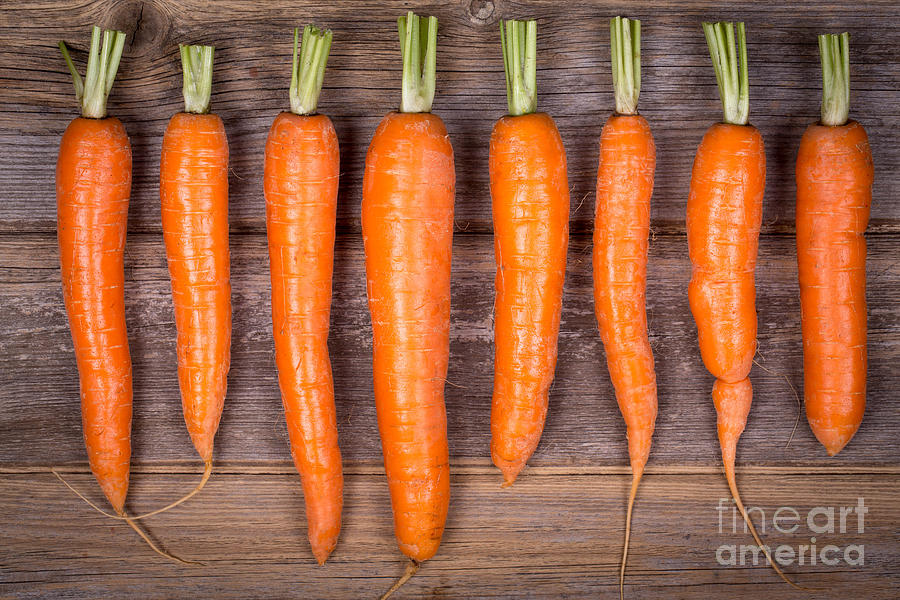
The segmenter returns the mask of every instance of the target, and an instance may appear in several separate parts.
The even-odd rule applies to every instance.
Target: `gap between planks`
[[[747,465],[737,467],[737,472],[747,474],[801,474],[820,475],[833,474],[837,475],[852,474],[887,474],[900,475],[900,465],[788,466]],[[602,465],[598,466],[538,466],[528,466],[523,473],[528,476],[554,477],[559,476],[610,476],[631,475],[629,466]],[[293,463],[253,463],[230,462],[223,464],[214,463],[213,472],[217,474],[266,475],[297,474]],[[50,473],[53,468],[59,473],[80,474],[91,474],[88,464],[64,464],[51,466],[35,465],[0,465],[0,474],[35,474]],[[154,464],[139,464],[131,466],[131,472],[139,474],[195,474],[203,471],[200,463],[158,463]],[[666,465],[656,466],[648,465],[644,474],[676,475],[719,474],[722,470],[720,465]],[[469,460],[451,461],[452,474],[484,475],[488,476],[499,474],[494,466],[483,461]],[[344,465],[345,475],[382,475],[385,471],[380,463]]]

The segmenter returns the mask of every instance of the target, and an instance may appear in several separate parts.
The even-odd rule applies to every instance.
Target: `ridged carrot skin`
[[[758,130],[752,126],[718,123],[708,129],[698,149],[693,168],[686,220],[689,254],[693,267],[689,290],[690,306],[697,325],[701,355],[707,369],[718,379],[728,383],[737,383],[749,375],[756,350],[757,318],[755,303],[755,272],[765,181],[765,157],[763,140]]]
[[[568,241],[569,199],[565,150],[554,120],[544,112],[517,116],[504,116],[493,127],[490,143],[490,179],[497,272],[494,327],[495,343],[495,364],[491,422],[491,451],[493,462],[503,473],[506,486],[512,484],[538,445],[547,413],[549,392],[557,360],[557,346]]]
[[[270,130],[265,151],[264,183],[272,290],[272,316],[278,374],[293,458],[303,484],[310,545],[321,565],[336,546],[341,527],[343,476],[338,441],[333,379],[327,343],[329,329],[339,168],[338,139],[330,119],[323,115],[305,116],[284,112],[277,116]]]
[[[640,477],[649,456],[657,411],[657,389],[653,355],[649,340],[645,300],[651,200],[656,162],[655,146],[649,123],[640,115],[614,115],[608,119],[601,135],[593,245],[593,272],[595,311],[612,381],[619,407],[626,421],[631,466],[636,478]]]
[[[796,224],[804,357],[804,396],[808,420],[814,433],[830,455],[835,455],[846,445],[859,428],[865,407],[867,360],[866,337],[867,332],[866,281],[865,277],[866,245],[864,234],[869,218],[874,171],[870,147],[865,130],[858,122],[851,121],[841,126],[811,125],[802,137],[796,166],[797,194]]]
[[[212,461],[213,441],[222,412],[230,363],[231,319],[230,260],[228,238],[228,146],[223,123],[216,114],[178,113],[172,117],[164,135],[160,168],[160,193],[162,205],[162,226],[171,280],[177,337],[178,372],[185,420],[192,441],[204,463]]]
[[[444,395],[449,353],[450,282],[455,183],[453,151],[442,119],[429,113],[393,113],[388,114],[377,128],[367,154],[363,187],[362,224],[366,261],[367,289],[373,329],[373,367],[375,400],[394,517],[395,532],[401,551],[416,562],[433,557],[440,543],[449,505],[449,462]]]
[[[70,123],[62,138],[56,172],[58,234],[64,298],[74,345],[80,380],[83,429],[91,469],[110,503],[117,513],[122,514],[128,486],[131,449],[132,393],[132,371],[126,328],[124,300],[124,251],[132,172],[131,146],[124,127],[117,118],[108,117],[103,119],[77,118]]]

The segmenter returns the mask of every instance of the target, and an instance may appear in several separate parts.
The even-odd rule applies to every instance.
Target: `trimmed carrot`
[[[626,421],[629,454],[633,477],[627,505],[625,538],[620,569],[620,595],[624,595],[624,577],[630,536],[632,512],[637,490],[649,455],[657,411],[657,389],[653,355],[649,340],[645,302],[650,210],[656,160],[655,146],[649,123],[636,112],[640,88],[640,21],[616,17],[610,22],[613,77],[617,110],[607,121],[601,135],[593,248],[593,271],[595,310],[609,370],[620,409]]]
[[[106,100],[115,78],[125,39],[125,33],[108,30],[101,35],[100,27],[94,27],[86,79],[83,83],[62,41],[60,46],[73,77],[83,116],[70,122],[61,141],[56,172],[58,236],[64,297],[79,371],[84,435],[92,472],[116,513],[122,515],[128,487],[131,449],[132,375],[124,306],[124,253],[131,182],[132,155],[128,136],[121,122],[114,117],[107,117]]]
[[[205,465],[203,478],[197,488],[179,502],[202,489],[209,477],[212,468],[213,440],[222,412],[230,363],[231,323],[230,274],[228,235],[228,145],[222,121],[217,115],[208,113],[212,76],[213,48],[209,46],[180,46],[184,78],[185,112],[177,113],[171,119],[164,134],[160,167],[160,195],[162,207],[162,227],[171,281],[177,337],[178,372],[184,416],[191,439]]]
[[[697,325],[701,355],[707,368],[716,378],[712,394],[718,417],[718,429],[725,475],[734,500],[753,537],[779,576],[792,586],[802,589],[786,577],[761,541],[743,505],[735,480],[736,445],[746,423],[752,399],[752,389],[749,376],[756,347],[757,322],[754,279],[765,182],[765,155],[762,137],[757,129],[749,124],[749,87],[744,23],[738,23],[736,39],[733,23],[704,23],[703,27],[715,71],[724,111],[724,122],[715,124],[708,129],[698,149],[693,166],[686,221],[689,253],[693,268],[689,291],[690,306]]]
[[[308,26],[303,30],[302,55],[298,56],[298,29],[294,30],[294,47],[291,86],[291,111],[279,114],[271,127],[265,149],[264,187],[272,290],[272,316],[278,374],[293,459],[302,481],[308,525],[308,536],[314,556],[323,565],[337,543],[341,525],[343,479],[337,429],[333,379],[327,343],[329,326],[339,169],[338,137],[328,116],[315,114],[333,32]]]
[[[549,394],[557,359],[557,345],[568,240],[569,198],[565,149],[553,119],[545,113],[536,113],[536,21],[501,21],[501,38],[506,76],[509,114],[499,119],[493,128],[490,144],[490,175],[496,264],[495,337],[494,381],[491,420],[491,451],[493,462],[503,473],[505,487],[512,484],[538,445],[546,417]]]
[[[796,165],[797,196],[796,227],[804,357],[804,395],[808,420],[813,432],[830,456],[837,454],[856,433],[862,420],[866,402],[867,336],[866,280],[865,275],[866,245],[864,234],[868,223],[874,174],[872,156],[865,129],[858,122],[849,120],[849,33],[838,35],[819,35],[824,84],[821,121],[808,127],[802,138]]]
[[[367,292],[373,330],[373,370],[376,407],[394,518],[395,533],[401,551],[412,560],[406,573],[385,596],[389,595],[414,573],[418,563],[432,557],[440,544],[449,505],[449,461],[444,394],[449,357],[450,280],[455,183],[453,151],[443,120],[430,112],[434,94],[436,54],[437,18],[430,17],[420,26],[420,18],[411,12],[398,20],[403,63],[401,112],[388,113],[380,123],[368,148],[363,185],[362,226],[366,262]]]
[[[71,122],[61,140],[56,172],[58,235],[63,292],[79,372],[83,431],[91,470],[118,518],[123,520],[159,554],[182,563],[187,562],[158,548],[125,510],[131,453],[132,393],[132,368],[126,328],[124,300],[124,251],[132,176],[132,152],[127,134],[119,119],[107,116],[106,102],[117,72],[125,40],[124,32],[95,28],[92,33],[86,76],[82,80],[63,41],[58,44],[71,74],[82,115]],[[54,470],[54,474],[69,488],[102,514],[110,515],[86,499]]]

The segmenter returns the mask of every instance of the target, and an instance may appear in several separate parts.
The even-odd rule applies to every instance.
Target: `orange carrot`
[[[278,373],[293,458],[303,484],[310,544],[319,564],[323,564],[336,545],[341,526],[343,478],[338,441],[333,379],[327,344],[329,325],[339,168],[338,140],[330,118],[315,113],[333,32],[306,26],[303,33],[302,56],[298,56],[298,32],[295,28],[291,88],[291,111],[278,114],[270,130],[265,151],[264,183],[272,291],[272,315]]]
[[[797,196],[796,227],[804,357],[804,394],[808,421],[815,435],[830,456],[837,455],[859,429],[865,407],[867,359],[867,314],[865,292],[866,243],[864,233],[868,223],[874,174],[872,157],[865,129],[858,122],[849,120],[849,34],[819,36],[824,82],[821,122],[809,126],[802,138],[796,165]]]
[[[362,226],[366,262],[367,290],[373,330],[373,366],[375,401],[394,518],[395,532],[401,551],[412,560],[406,573],[385,596],[391,594],[414,573],[418,563],[432,557],[440,544],[449,505],[449,458],[443,393],[449,358],[450,277],[455,184],[453,150],[442,119],[429,113],[434,95],[437,19],[429,16],[426,28],[412,12],[398,22],[404,64],[401,109],[384,117],[368,149],[363,185]]]
[[[656,159],[654,142],[648,122],[636,112],[640,88],[640,21],[615,17],[610,23],[613,76],[617,112],[607,120],[601,135],[593,248],[593,265],[595,310],[606,355],[608,368],[620,409],[626,421],[629,454],[633,477],[627,507],[625,536],[620,572],[620,595],[624,595],[624,577],[631,527],[631,517],[637,490],[649,455],[657,411],[657,390],[653,356],[649,341],[645,301],[650,209]]]
[[[490,176],[496,260],[495,341],[494,381],[491,420],[491,451],[493,462],[503,473],[505,487],[511,485],[538,445],[546,417],[549,391],[556,365],[558,336],[568,240],[569,195],[564,147],[553,119],[545,113],[536,113],[536,21],[509,21],[500,24],[507,85],[509,114],[498,120],[493,129],[490,144]]]
[[[205,465],[203,478],[197,488],[179,502],[199,491],[209,478],[212,466],[213,440],[222,412],[230,363],[231,319],[230,276],[228,234],[228,145],[222,121],[216,114],[208,114],[212,74],[213,48],[209,46],[180,46],[184,78],[185,111],[172,116],[164,135],[160,167],[160,195],[162,207],[162,227],[171,280],[177,337],[178,372],[184,416],[191,439]]]
[[[106,103],[117,72],[125,40],[124,32],[103,30],[94,26],[86,74],[83,80],[74,65],[64,42],[60,41],[59,46],[73,79],[82,115],[71,122],[62,137],[56,172],[58,231],[63,292],[80,378],[83,430],[91,469],[118,518],[125,521],[159,554],[180,562],[188,562],[160,550],[125,511],[131,452],[132,390],[132,368],[126,328],[124,300],[124,253],[131,182],[132,155],[129,140],[122,123],[116,118],[107,116]],[[62,482],[99,512],[112,516],[93,504],[53,471]]]
[[[718,429],[725,475],[734,500],[752,535],[776,572],[790,585],[800,588],[786,577],[761,541],[742,503],[735,480],[735,459],[737,442],[745,426],[752,399],[752,388],[749,377],[756,346],[757,322],[754,279],[765,182],[765,155],[762,137],[757,129],[749,124],[749,89],[744,23],[737,23],[737,53],[733,23],[704,23],[703,27],[714,66],[724,111],[724,123],[715,124],[708,129],[698,149],[693,166],[686,221],[689,253],[693,268],[689,291],[690,306],[697,325],[701,355],[707,368],[716,378],[712,394],[718,417]]]

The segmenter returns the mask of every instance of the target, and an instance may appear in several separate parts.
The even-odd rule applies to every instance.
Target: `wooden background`
[[[899,322],[896,300],[900,291],[900,146],[894,143],[900,119],[897,2],[755,2],[729,10],[720,2],[513,3],[502,0],[475,0],[433,5],[419,2],[58,1],[31,0],[0,5],[0,597],[94,598],[104,596],[370,598],[385,590],[405,565],[395,545],[372,400],[369,317],[366,308],[359,215],[362,168],[367,144],[381,116],[399,102],[400,60],[394,19],[408,8],[440,18],[436,112],[445,120],[454,144],[458,177],[449,384],[446,391],[453,478],[451,510],[442,547],[398,597],[613,597],[629,478],[623,424],[617,409],[593,315],[590,274],[591,224],[599,132],[613,105],[606,19],[620,13],[643,19],[643,113],[653,126],[658,152],[648,292],[650,327],[659,379],[659,415],[651,462],[636,509],[626,591],[633,598],[709,596],[791,598],[895,597],[900,582]],[[127,315],[134,366],[133,475],[129,507],[135,513],[157,507],[195,484],[201,470],[183,425],[175,369],[174,329],[160,225],[157,176],[161,137],[168,118],[181,108],[178,41],[217,45],[212,107],[224,118],[231,146],[231,209],[234,318],[233,363],[212,480],[200,496],[145,524],[170,549],[207,565],[183,568],[154,556],[126,527],[95,514],[48,473],[54,465],[93,500],[104,503],[87,466],[80,425],[77,374],[61,296],[55,233],[54,167],[60,135],[77,111],[70,79],[55,42],[68,40],[80,65],[94,23],[123,30],[129,38],[108,109],[125,123],[133,144],[134,176],[127,250]],[[752,122],[760,128],[767,144],[768,180],[758,274],[760,366],[754,370],[755,404],[738,452],[744,500],[765,509],[852,505],[862,496],[869,508],[864,531],[818,536],[818,544],[865,545],[865,566],[794,566],[788,569],[803,584],[827,586],[828,591],[807,595],[788,588],[766,567],[721,567],[714,558],[719,545],[751,543],[741,528],[719,530],[716,504],[729,494],[720,472],[709,377],[701,363],[686,297],[689,268],[683,219],[691,162],[702,133],[721,113],[700,20],[745,19],[749,38]],[[344,531],[327,566],[316,568],[306,540],[301,489],[290,459],[274,368],[261,175],[264,140],[273,117],[287,106],[292,27],[312,21],[336,32],[319,110],[333,117],[340,139],[342,167],[331,340],[341,440],[346,476]],[[529,467],[513,488],[504,491],[489,458],[493,258],[487,173],[487,141],[492,124],[506,109],[498,19],[535,17],[539,21],[539,108],[555,116],[568,150],[572,205],[572,231],[557,373],[544,437]],[[867,126],[877,171],[869,239],[869,406],[859,434],[837,458],[827,458],[802,418],[791,440],[800,407],[789,385],[802,387],[798,292],[793,244],[794,158],[804,126],[818,117],[820,79],[815,33],[851,31],[852,115]],[[806,544],[811,533],[803,526],[794,534],[765,535],[771,544]]]

